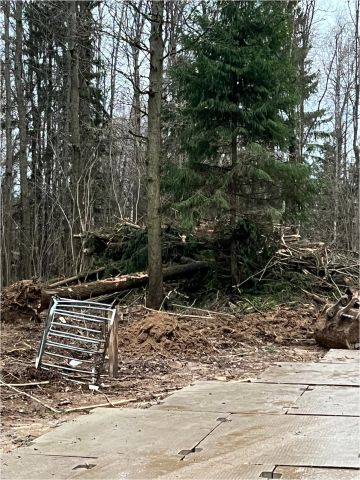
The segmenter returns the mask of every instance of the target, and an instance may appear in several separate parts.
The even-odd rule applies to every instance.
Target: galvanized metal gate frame
[[[70,380],[80,383],[98,384],[105,359],[105,355],[108,345],[111,328],[114,322],[116,311],[113,304],[111,305],[97,302],[73,300],[54,296],[51,301],[35,363],[36,368],[48,370],[55,369],[62,375]],[[44,356],[49,356],[62,360],[63,364],[54,362],[44,361]],[[59,349],[69,351],[69,355],[59,353]],[[84,364],[90,368],[76,368],[81,364]],[[78,342],[81,346],[73,345],[74,342]],[[81,357],[76,358],[76,354],[81,354]],[[91,324],[92,329],[86,325]],[[74,333],[68,332],[74,329]],[[74,362],[68,364],[64,362]]]

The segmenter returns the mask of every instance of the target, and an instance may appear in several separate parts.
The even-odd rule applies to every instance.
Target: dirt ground
[[[121,400],[129,400],[122,408],[127,406],[145,408],[157,403],[172,392],[197,380],[218,380],[249,379],[272,363],[279,361],[312,361],[324,356],[325,350],[317,346],[313,339],[313,328],[317,314],[316,307],[308,303],[296,306],[280,306],[272,311],[239,316],[195,310],[185,310],[178,314],[151,312],[139,306],[124,310],[123,318],[119,328],[119,375],[117,379],[107,379],[98,391],[90,391],[87,385],[74,384],[53,373],[34,369],[34,362],[42,331],[42,325],[35,320],[6,322],[2,325],[1,360],[1,416],[2,426],[1,451],[6,452],[26,443],[75,416],[89,411],[78,411],[65,413],[64,410],[88,405],[107,404]],[[49,407],[56,408],[60,413],[53,413]],[[14,391],[11,386],[23,392]]]

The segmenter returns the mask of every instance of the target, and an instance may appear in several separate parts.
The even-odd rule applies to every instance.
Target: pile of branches
[[[227,294],[237,294],[230,271],[230,244],[236,240],[236,251],[241,279],[238,286],[238,294],[249,293],[259,294],[263,293],[287,299],[302,290],[323,293],[325,297],[334,294],[338,299],[348,287],[353,288],[358,286],[359,260],[357,253],[337,250],[324,243],[305,242],[297,235],[283,236],[276,242],[273,238],[262,233],[255,224],[243,221],[234,228],[192,234],[187,236],[174,228],[164,227],[162,235],[163,272],[165,282],[171,282],[184,293],[197,298],[208,291],[220,290]],[[122,224],[109,231],[88,232],[85,238],[81,238],[85,253],[90,260],[87,272],[67,278],[45,283],[28,280],[19,282],[3,290],[1,299],[2,319],[8,321],[25,316],[35,317],[48,306],[52,295],[83,300],[91,298],[111,302],[119,292],[146,287],[148,280],[147,271],[147,233],[145,228],[130,224]]]
[[[231,273],[231,250],[235,244],[235,249],[239,267],[239,279],[243,280],[264,266],[278,248],[278,240],[267,232],[259,225],[247,219],[242,219],[234,226],[220,224],[196,230],[192,233],[187,233],[173,226],[167,225],[162,226],[161,242],[162,246],[162,260],[164,265],[168,266],[191,261],[200,261],[209,263],[210,271],[207,280],[210,288],[231,291],[234,283]],[[147,269],[147,229],[127,222],[121,223],[111,229],[84,233],[83,244],[84,253],[88,258],[88,264],[92,266],[105,266],[105,276],[134,273]]]
[[[126,222],[122,222],[111,229],[103,229],[92,232],[89,231],[82,235],[82,239],[83,251],[87,258],[90,265],[105,267],[105,275],[115,275],[143,271],[147,269],[147,232],[146,228]],[[180,231],[170,226],[163,226],[162,231],[162,255],[163,263],[169,265],[175,263],[180,263],[184,257],[195,261],[202,260],[201,253],[204,248],[204,241],[193,235],[185,235]]]
[[[60,297],[84,300],[90,299],[103,302],[112,302],[120,292],[146,287],[148,282],[147,267],[147,232],[145,228],[125,222],[118,225],[112,229],[96,231],[77,236],[83,247],[83,252],[87,258],[87,271],[67,278],[61,278],[46,282],[42,282],[36,279],[20,281],[3,289],[1,296],[1,302],[2,320],[6,322],[27,319],[40,319],[40,313],[47,309],[52,296],[56,295]],[[192,292],[197,285],[203,284],[202,279],[209,269],[209,264],[204,258],[203,252],[207,247],[203,240],[193,235],[185,235],[169,226],[164,226],[162,230],[162,242],[163,276],[165,282],[179,283]]]
[[[347,287],[357,287],[359,280],[359,270],[360,266],[358,253],[353,251],[339,250],[328,245],[323,242],[308,242],[300,239],[287,241],[282,237],[282,244],[263,269],[245,280],[243,284],[250,280],[260,283],[262,282],[266,283],[273,282],[281,278],[298,278],[300,283],[303,281],[304,285],[310,285],[315,289],[327,292],[334,291],[341,295]]]
[[[41,303],[41,292],[42,288],[40,283],[34,279],[29,280],[23,280],[15,283],[1,290],[1,294],[0,301],[1,319],[9,322],[26,319],[34,319],[38,318],[38,313]]]

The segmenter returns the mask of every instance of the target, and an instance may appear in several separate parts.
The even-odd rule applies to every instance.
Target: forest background
[[[90,268],[85,243],[90,231],[113,231],[125,224],[151,227],[154,218],[148,214],[151,184],[149,173],[149,145],[161,128],[160,164],[155,176],[161,187],[159,216],[165,231],[177,232],[189,241],[197,231],[214,231],[229,251],[230,284],[239,281],[246,257],[260,256],[274,231],[288,224],[308,240],[324,241],[343,250],[358,251],[359,237],[359,0],[338,2],[321,0],[281,1],[94,1],[2,1],[1,74],[1,251],[3,286],[24,278],[36,277],[43,280],[68,275]],[[161,93],[161,117],[150,111],[154,73]],[[143,261],[128,267],[129,272],[147,266],[147,255]],[[161,70],[150,63],[150,57],[160,60]],[[133,243],[133,250],[139,253],[139,244]]]

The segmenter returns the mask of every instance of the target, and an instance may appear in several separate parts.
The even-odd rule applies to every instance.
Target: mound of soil
[[[133,319],[131,323],[119,328],[119,351],[123,358],[151,358],[159,355],[163,357],[175,357],[184,359],[206,357],[220,352],[240,348],[245,345],[260,346],[269,342],[274,344],[286,346],[304,344],[313,344],[313,327],[317,317],[316,310],[310,305],[304,305],[303,309],[294,311],[286,307],[261,314],[250,314],[242,316],[222,316],[218,314],[214,317],[200,318],[178,315],[170,315],[164,312],[154,313]]]
[[[119,349],[121,353],[135,356],[154,353],[165,356],[169,356],[175,353],[190,354],[194,354],[200,350],[212,353],[214,350],[211,344],[206,338],[196,335],[194,331],[193,325],[181,322],[175,317],[171,317],[165,313],[153,313],[140,320],[133,323],[120,331],[119,342]]]
[[[241,320],[243,341],[248,343],[259,342],[272,342],[279,345],[295,345],[299,343],[303,343],[313,339],[313,331],[317,318],[318,314],[315,307],[305,303],[302,308],[292,309],[288,307],[283,307],[260,315],[256,313],[244,315]]]

